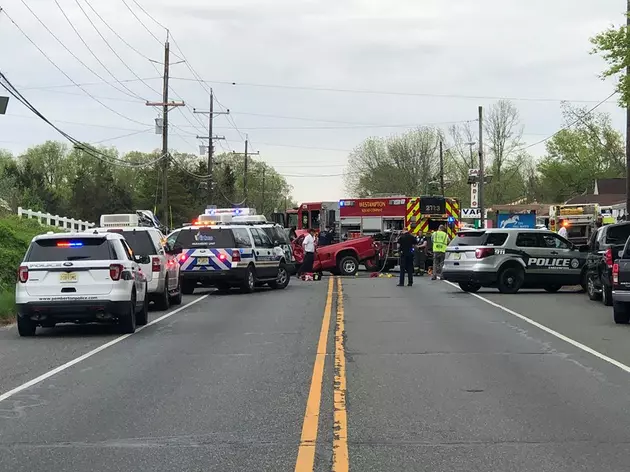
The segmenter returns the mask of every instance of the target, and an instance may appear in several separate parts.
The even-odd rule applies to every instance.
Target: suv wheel
[[[36,325],[33,321],[26,317],[18,316],[17,321],[18,332],[21,337],[30,337],[35,336],[36,330]]]
[[[587,278],[587,290],[588,298],[593,301],[601,300],[602,294],[597,291],[593,278],[593,275],[588,275]]]
[[[516,294],[521,287],[524,281],[524,272],[522,268],[518,267],[506,267],[499,272],[497,285],[500,292],[506,294]]]
[[[126,313],[120,317],[119,325],[122,332],[126,334],[131,334],[135,332],[136,328],[136,297],[134,293]]]
[[[179,286],[176,293],[177,294],[170,297],[170,303],[173,305],[181,305],[182,301],[182,291],[181,286]]]
[[[353,256],[345,256],[341,258],[338,264],[338,270],[342,276],[354,276],[358,271],[359,261]]]
[[[628,310],[628,305],[624,303],[616,302],[613,305],[613,312],[614,320],[616,324],[626,324],[630,323],[630,310]]]
[[[180,288],[183,294],[188,295],[192,295],[194,292],[196,286],[196,282],[191,280],[185,280],[185,279],[180,281]]]
[[[137,325],[143,326],[147,324],[148,322],[148,313],[149,305],[148,292],[146,292],[146,287],[145,290],[145,296],[140,313],[139,311],[136,318],[137,320]]]
[[[270,288],[275,289],[283,289],[287,287],[289,283],[290,277],[287,269],[285,264],[281,264],[279,267],[277,277],[275,281],[269,283]]]
[[[460,281],[459,286],[464,292],[471,293],[475,293],[479,291],[482,285],[470,282],[461,282]]]
[[[255,275],[253,270],[251,266],[248,266],[245,278],[242,282],[240,288],[242,293],[252,293],[255,288]]]
[[[602,287],[602,301],[605,306],[613,306],[612,289],[611,287],[606,287],[604,284]]]
[[[169,296],[167,284],[165,282],[165,286],[163,291],[155,300],[156,309],[164,311],[169,309],[170,307],[170,296]]]

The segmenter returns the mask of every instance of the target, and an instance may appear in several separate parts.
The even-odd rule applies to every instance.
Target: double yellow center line
[[[328,285],[327,297],[317,349],[310,389],[306,407],[298,455],[294,472],[312,472],[314,468],[316,445],[321,404],[321,397],[328,336],[332,314],[334,290],[336,279],[337,297],[337,305],[335,329],[334,389],[333,395],[334,419],[332,472],[347,472],[349,468],[346,401],[346,367],[344,347],[345,324],[344,317],[342,279],[330,277]]]

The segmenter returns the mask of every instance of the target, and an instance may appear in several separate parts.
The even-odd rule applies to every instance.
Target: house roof
[[[601,194],[595,195],[596,194],[579,195],[569,200],[564,204],[598,204],[602,206],[608,206],[626,202],[626,197],[625,192],[620,194]]]
[[[626,178],[608,178],[606,179],[596,179],[595,183],[594,194],[601,195],[617,195],[626,193]]]

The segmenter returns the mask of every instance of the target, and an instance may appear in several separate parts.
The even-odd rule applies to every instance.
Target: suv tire
[[[182,301],[182,293],[181,286],[179,286],[176,293],[177,294],[170,297],[170,301],[171,305],[181,305]]]
[[[587,294],[589,299],[593,301],[597,301],[601,300],[602,296],[602,294],[596,290],[593,278],[593,274],[587,276]]]
[[[605,306],[613,306],[612,288],[607,288],[604,284],[602,287],[602,301]]]
[[[341,258],[338,264],[337,268],[341,276],[354,276],[358,271],[359,262],[355,256],[348,255]]]
[[[470,282],[461,282],[460,281],[459,286],[464,292],[471,293],[475,293],[479,291],[482,285]]]
[[[163,292],[157,296],[154,302],[157,309],[161,311],[167,311],[170,307],[170,296],[169,296],[167,283],[165,281],[165,286]]]
[[[18,316],[17,321],[18,332],[21,337],[31,337],[35,336],[36,330],[36,325],[33,321],[26,317]]]
[[[255,288],[255,276],[253,268],[249,265],[247,268],[245,277],[241,283],[240,288],[241,293],[252,293]]]
[[[627,304],[619,302],[613,302],[613,314],[614,320],[616,324],[626,324],[630,323],[630,311]]]
[[[187,295],[191,295],[193,294],[196,287],[196,282],[189,280],[182,279],[180,282],[180,289],[183,294]]]
[[[134,294],[129,305],[128,312],[120,317],[119,324],[120,329],[122,333],[127,334],[131,334],[135,332],[136,328],[136,298]]]
[[[149,303],[148,294],[146,291],[146,287],[145,289],[145,298],[143,302],[141,310],[138,313],[136,317],[136,321],[137,325],[142,326],[146,325],[148,322],[148,317]]]
[[[277,277],[275,281],[269,282],[269,287],[273,289],[285,289],[288,285],[290,280],[290,276],[287,269],[286,265],[283,263],[279,265]]]
[[[498,276],[497,285],[500,292],[504,294],[516,294],[522,286],[524,281],[524,272],[522,268],[513,266],[509,266],[500,270]]]

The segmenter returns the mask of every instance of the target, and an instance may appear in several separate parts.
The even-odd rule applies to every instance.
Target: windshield
[[[624,225],[613,226],[609,227],[606,235],[605,244],[624,244],[630,236],[630,224],[622,224]]]
[[[589,226],[587,225],[569,225],[567,228],[567,237],[570,238],[583,238],[588,236],[588,230]]]
[[[222,228],[203,227],[199,228],[182,229],[177,236],[175,243],[175,247],[188,248],[195,248],[199,247],[210,248],[232,248],[236,247],[234,237],[230,229]]]
[[[452,246],[480,246],[484,244],[485,237],[486,231],[465,231],[463,232],[459,232],[449,245]]]
[[[115,259],[111,251],[111,247],[105,238],[74,238],[69,240],[61,239],[45,239],[33,242],[30,247],[25,257],[25,261],[32,262],[63,261],[82,260],[104,260]]]
[[[293,228],[293,227],[297,228],[298,224],[298,214],[296,213],[288,213],[287,216],[287,222],[286,224],[288,228]]]

